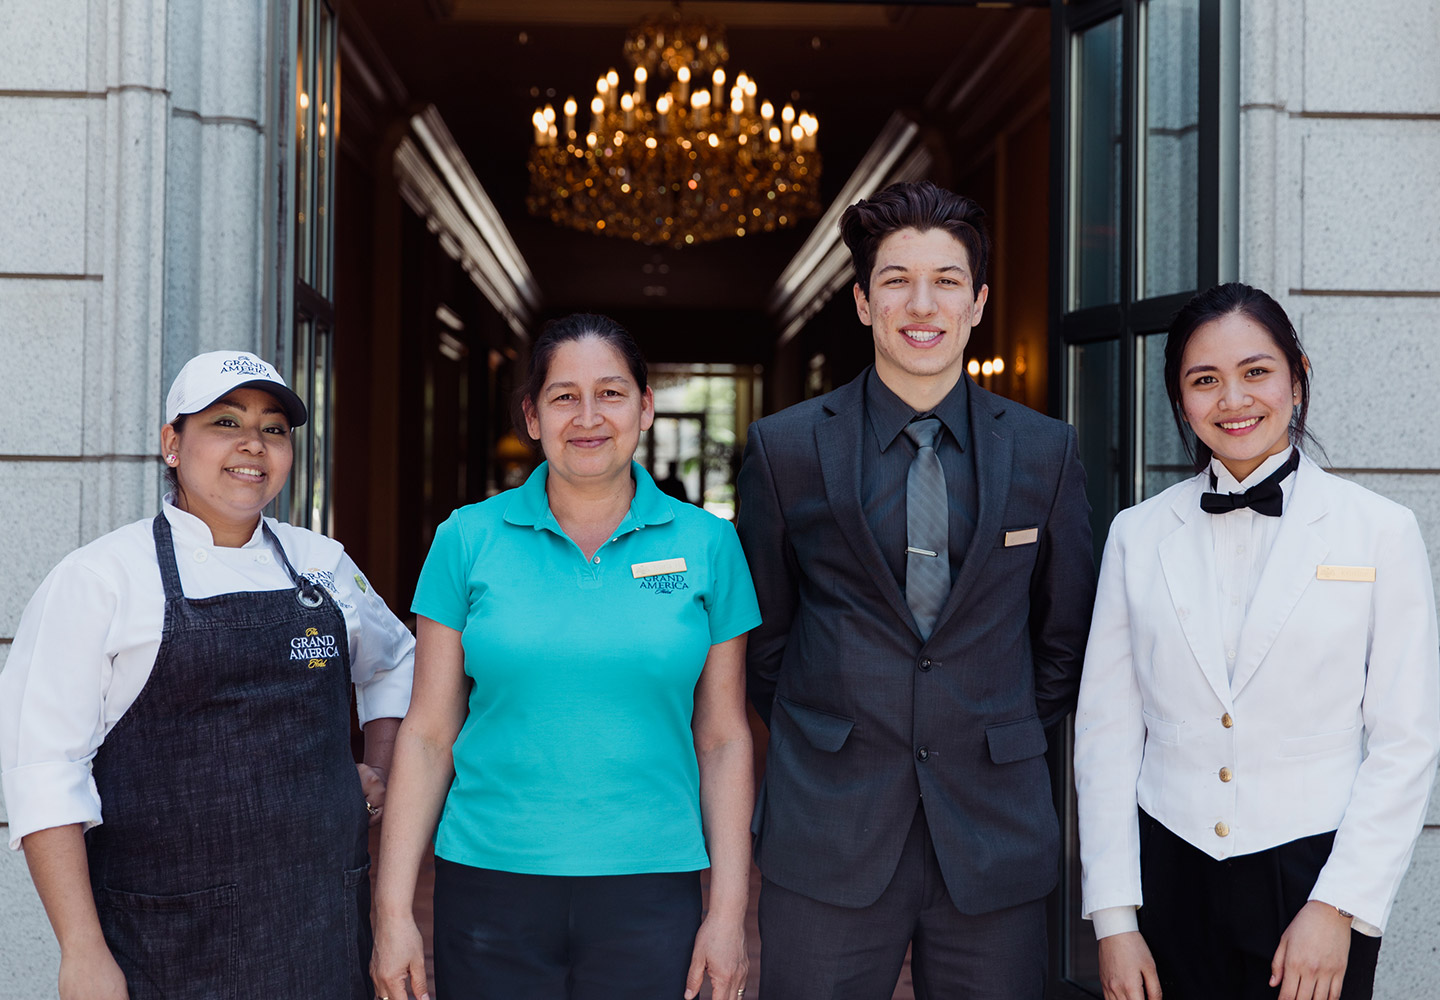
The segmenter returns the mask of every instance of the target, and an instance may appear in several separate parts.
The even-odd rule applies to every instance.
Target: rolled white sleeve
[[[1094,911],[1090,916],[1097,941],[1118,934],[1138,931],[1138,921],[1137,908],[1132,906],[1116,906]]]
[[[87,829],[101,822],[101,804],[89,765],[104,735],[105,692],[112,676],[107,644],[118,601],[113,588],[81,563],[66,559],[49,574],[23,612],[4,671],[0,673],[0,772],[9,818],[10,847],[17,850],[23,837],[38,830],[80,822]]]
[[[344,600],[353,606],[354,621],[351,627],[351,674],[355,687],[358,722],[362,726],[378,718],[403,718],[409,706],[412,686],[415,639],[389,608],[348,555],[342,555],[336,574],[337,586],[345,591]]]

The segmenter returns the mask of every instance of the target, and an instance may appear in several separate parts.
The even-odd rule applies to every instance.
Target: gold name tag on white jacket
[[[1360,566],[1326,565],[1322,564],[1317,566],[1316,576],[1318,580],[1357,582],[1374,582],[1376,578],[1376,571],[1374,567]]]
[[[682,557],[632,564],[632,574],[635,579],[675,573],[682,573],[687,571],[686,560]]]
[[[1006,531],[1004,535],[1004,547],[1010,547],[1038,543],[1038,526],[1033,528]]]

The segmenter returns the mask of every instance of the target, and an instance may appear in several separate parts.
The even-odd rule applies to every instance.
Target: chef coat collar
[[[186,545],[201,544],[214,548],[218,547],[214,541],[212,531],[202,519],[176,506],[173,493],[166,493],[163,499],[162,510],[171,526],[177,541]],[[260,547],[268,545],[263,530],[264,516],[258,520],[251,537],[239,549],[245,549]]]

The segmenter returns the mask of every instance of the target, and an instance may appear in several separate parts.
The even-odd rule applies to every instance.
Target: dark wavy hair
[[[641,392],[648,386],[648,364],[631,334],[615,320],[599,314],[576,313],[548,321],[532,347],[525,381],[516,391],[512,404],[512,420],[519,436],[534,445],[539,443],[529,433],[525,417],[525,407],[537,398],[548,380],[550,365],[557,350],[563,343],[590,338],[601,340],[615,349],[621,356]]]
[[[868,298],[870,278],[879,246],[888,235],[903,229],[912,228],[922,232],[941,228],[966,248],[975,295],[986,282],[989,251],[989,241],[984,224],[985,212],[975,201],[939,187],[927,180],[915,182],[898,182],[887,187],[870,199],[863,199],[845,209],[839,224],[843,241],[851,252],[857,283]]]
[[[1242,315],[1263,328],[1286,361],[1292,380],[1299,388],[1299,404],[1294,410],[1289,429],[1290,442],[1298,447],[1303,440],[1318,445],[1306,429],[1310,394],[1310,381],[1304,352],[1293,324],[1281,306],[1267,292],[1239,282],[1231,282],[1197,293],[1176,314],[1169,327],[1165,347],[1164,383],[1177,427],[1196,472],[1203,470],[1212,458],[1212,451],[1194,435],[1183,415],[1181,399],[1181,363],[1188,341],[1202,325],[1232,315]]]

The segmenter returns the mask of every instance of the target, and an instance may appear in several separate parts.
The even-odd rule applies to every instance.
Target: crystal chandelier
[[[579,108],[573,96],[565,101],[560,117],[550,104],[533,113],[534,143],[530,153],[530,212],[560,225],[656,245],[682,246],[796,225],[799,219],[819,215],[820,158],[816,148],[817,118],[787,103],[778,114],[769,100],[756,107],[757,83],[741,72],[727,89],[725,27],[709,19],[682,16],[677,13],[643,20],[630,30],[623,49],[633,75],[633,88],[622,92],[620,75],[613,68],[597,80],[585,129],[580,127]]]

